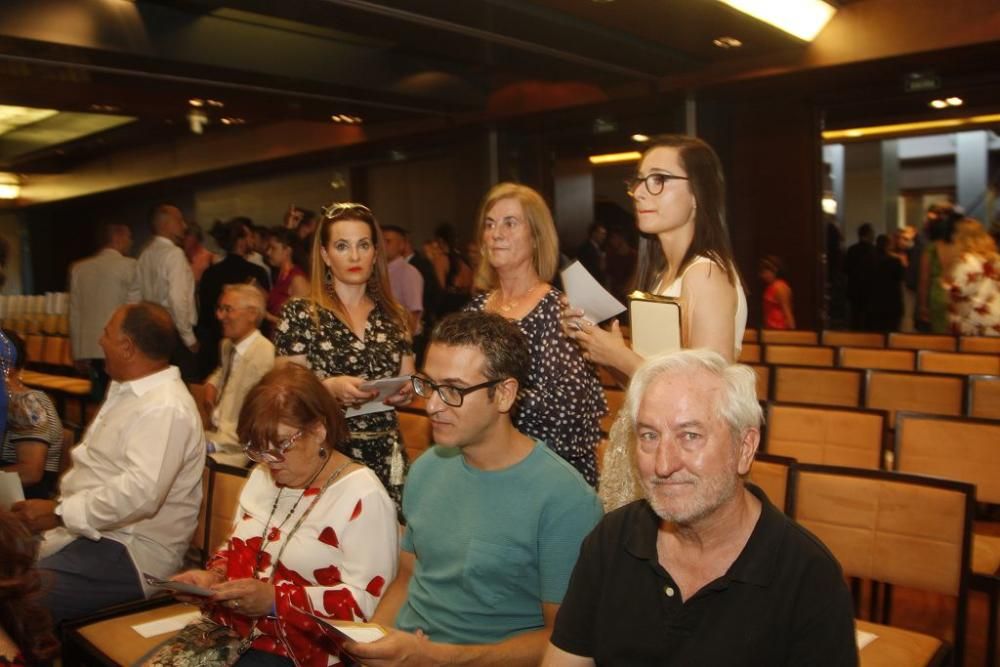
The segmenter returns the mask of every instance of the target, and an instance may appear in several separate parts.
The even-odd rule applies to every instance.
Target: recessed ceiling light
[[[772,25],[807,42],[811,42],[838,10],[823,0],[783,0],[779,2],[772,0],[719,0],[719,1],[768,24]]]
[[[634,141],[642,143],[647,142],[651,139],[648,135],[638,133],[632,135],[631,138]]]
[[[742,46],[742,41],[736,38],[729,36],[722,36],[713,40],[714,45],[722,49],[727,49],[738,48]]]
[[[948,105],[953,106],[961,106],[964,102],[962,98],[956,97],[948,97],[945,101]]]
[[[637,161],[641,159],[641,154],[635,150],[630,152],[607,154],[589,156],[588,159],[591,164],[607,164],[625,162]]]
[[[948,103],[944,100],[938,99],[933,99],[929,104],[932,108],[937,109],[944,109],[948,107]]]
[[[213,107],[220,108],[224,107],[224,103],[221,101],[213,99],[207,99],[206,101],[209,106]]]
[[[191,107],[203,107],[205,103],[203,99],[197,98],[192,98],[188,100]]]
[[[224,117],[219,121],[224,125],[241,125],[246,123],[245,119],[236,117]]]
[[[331,120],[338,123],[355,124],[359,124],[362,122],[362,118],[358,116],[354,116],[345,114],[335,114],[331,116]]]
[[[120,107],[115,105],[105,104],[91,104],[89,108],[93,111],[102,112],[112,113],[120,111]]]

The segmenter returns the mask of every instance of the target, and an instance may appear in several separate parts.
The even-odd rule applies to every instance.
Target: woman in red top
[[[274,230],[267,248],[267,262],[278,271],[268,296],[266,319],[273,325],[277,325],[282,307],[290,297],[304,297],[309,295],[309,282],[304,270],[293,262],[293,252],[299,238],[294,230],[279,228]]]
[[[792,291],[789,285],[782,277],[783,267],[781,260],[777,257],[772,255],[762,259],[760,266],[760,276],[765,285],[763,296],[763,321],[765,329],[795,329],[795,321],[792,309]]]

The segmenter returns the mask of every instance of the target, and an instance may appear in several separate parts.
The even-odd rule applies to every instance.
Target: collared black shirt
[[[853,666],[858,664],[851,599],[838,563],[818,539],[777,510],[756,486],[746,486],[762,503],[762,513],[743,551],[725,574],[682,602],[679,588],[658,562],[656,547],[659,519],[644,499],[608,514],[584,541],[550,641],[565,652],[593,658],[598,665],[757,666]]]

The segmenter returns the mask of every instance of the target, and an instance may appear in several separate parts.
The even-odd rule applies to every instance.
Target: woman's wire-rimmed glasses
[[[647,191],[651,196],[659,195],[663,190],[667,182],[674,180],[690,180],[685,176],[681,176],[670,174],[656,172],[651,173],[644,177],[636,175],[624,181],[627,192],[632,197],[640,184],[644,183]]]
[[[426,378],[415,375],[410,378],[413,389],[416,394],[424,398],[430,398],[433,392],[436,391],[441,400],[447,405],[453,407],[462,407],[465,395],[478,390],[492,387],[504,381],[505,378],[496,379],[468,387],[463,388],[444,384],[437,384]]]
[[[302,436],[305,432],[305,429],[301,429],[279,443],[262,448],[253,443],[244,443],[242,446],[244,452],[248,458],[257,463],[282,463],[285,459],[285,454]]]

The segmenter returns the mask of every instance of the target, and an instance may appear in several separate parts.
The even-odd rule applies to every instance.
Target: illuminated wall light
[[[648,135],[636,133],[638,134],[632,134],[631,139],[636,142],[643,143],[647,142],[651,139]]]
[[[20,194],[20,179],[17,174],[7,173],[0,173],[0,200],[15,200],[19,198]]]
[[[882,135],[888,135],[927,130],[933,130],[945,128],[952,128],[962,126],[972,126],[1000,122],[1000,114],[962,118],[945,119],[888,125],[825,131],[822,134],[824,140],[829,141],[848,138],[867,137]]]
[[[203,99],[197,98],[190,98],[189,101],[189,105],[193,107],[203,107],[205,103]]]
[[[837,9],[822,0],[782,0],[778,2],[774,0],[719,0],[720,2],[793,35],[807,42],[812,41],[834,15]]]
[[[596,155],[589,156],[588,159],[591,164],[608,164],[633,161],[637,161],[641,159],[641,154],[637,150],[628,152]]]
[[[964,102],[961,98],[952,96],[954,97],[948,97],[945,101],[948,105],[953,106],[961,106]]]
[[[944,100],[938,99],[933,99],[929,104],[932,108],[937,109],[944,109],[948,107],[948,103]]]
[[[213,99],[207,99],[206,101],[209,107],[221,108],[225,106],[223,102]]]
[[[224,125],[242,125],[246,123],[245,119],[236,117],[224,117],[219,121]]]
[[[834,198],[830,197],[822,197],[822,209],[825,214],[836,215],[838,208],[838,203]]]

